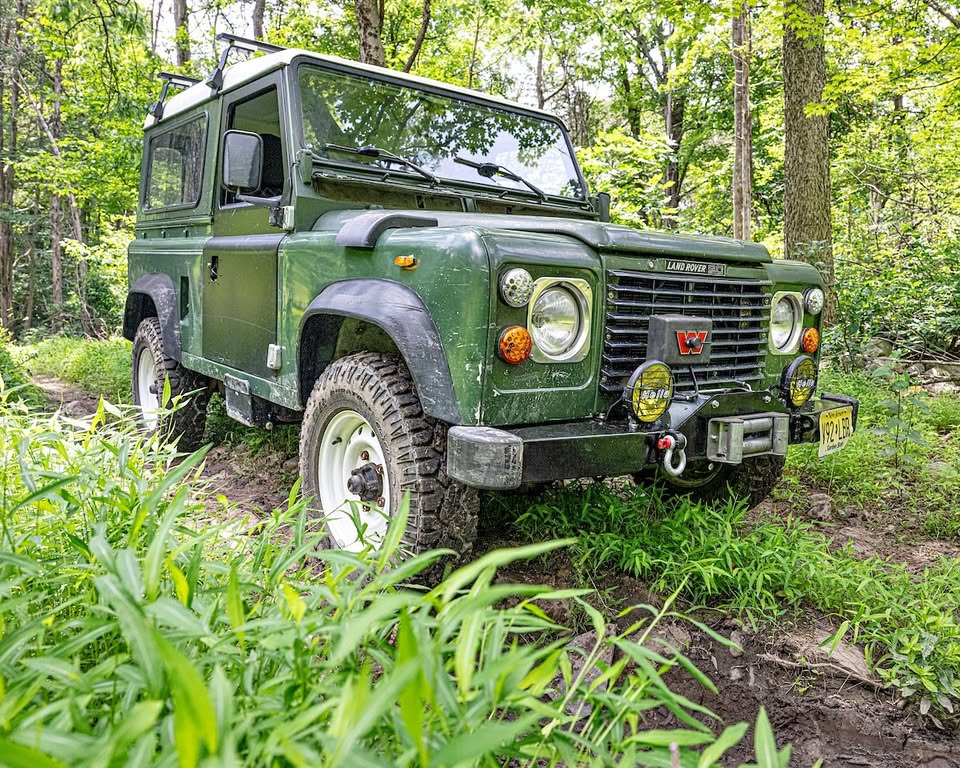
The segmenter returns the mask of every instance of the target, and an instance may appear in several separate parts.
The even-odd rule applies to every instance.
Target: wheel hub
[[[382,495],[382,467],[371,462],[363,465],[352,470],[347,482],[347,488],[350,493],[359,497],[362,502],[371,502],[378,501]]]

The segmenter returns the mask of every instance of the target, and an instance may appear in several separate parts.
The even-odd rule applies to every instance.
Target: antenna
[[[188,88],[200,82],[198,79],[166,72],[159,72],[156,76],[164,82],[158,100],[149,107],[148,113],[158,121],[162,119],[164,108],[164,103],[170,87]]]
[[[234,48],[252,53],[256,52],[273,53],[285,50],[283,47],[252,39],[242,37],[228,33],[219,33],[216,37],[216,42],[227,42],[226,46],[222,51],[217,65],[204,82],[217,94],[223,86],[223,74],[229,54]]]

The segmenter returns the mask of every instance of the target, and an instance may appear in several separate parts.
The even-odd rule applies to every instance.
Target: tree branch
[[[404,66],[404,72],[410,72],[414,65],[421,51],[423,44],[431,19],[431,0],[423,0],[423,8],[420,28],[412,50]]]

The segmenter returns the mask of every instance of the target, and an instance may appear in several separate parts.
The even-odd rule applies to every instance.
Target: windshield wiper
[[[498,175],[521,183],[534,193],[541,201],[545,201],[547,198],[546,194],[538,187],[515,172],[504,166],[491,162],[478,162],[462,157],[458,156],[454,158],[454,162],[476,169],[479,175],[486,178],[492,178]]]
[[[414,171],[435,185],[439,183],[438,178],[415,162],[374,145],[366,145],[358,147],[352,147],[328,143],[324,145],[324,150],[349,154],[353,154],[390,163],[401,165]]]

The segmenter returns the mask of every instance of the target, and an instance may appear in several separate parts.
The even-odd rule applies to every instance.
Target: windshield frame
[[[590,202],[589,190],[569,133],[564,123],[556,116],[533,109],[526,109],[519,105],[505,104],[493,99],[421,82],[413,81],[405,77],[393,75],[388,71],[374,73],[350,66],[349,62],[343,63],[301,56],[291,62],[290,99],[295,138],[301,149],[307,151],[311,149],[305,140],[300,81],[300,70],[303,66],[326,70],[356,78],[375,80],[485,107],[514,113],[552,123],[559,129],[574,169],[581,191],[581,196],[546,195],[548,201],[561,201],[582,206]],[[440,176],[439,181],[443,186],[474,190],[479,189],[495,195],[513,194],[539,202],[540,198],[524,187],[515,189],[487,183]],[[371,174],[382,175],[386,169],[381,166],[325,156],[321,161],[323,165]],[[428,182],[414,172],[396,167],[389,174],[399,182]],[[313,147],[314,155],[323,148]]]

